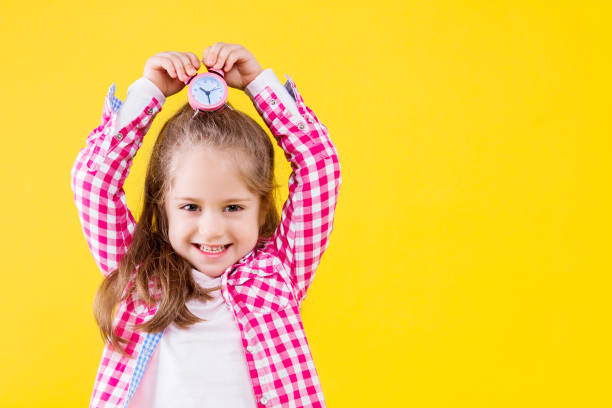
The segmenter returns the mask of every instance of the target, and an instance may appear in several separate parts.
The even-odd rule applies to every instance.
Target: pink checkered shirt
[[[252,97],[254,105],[291,163],[292,172],[289,178],[289,195],[282,209],[281,222],[271,239],[263,241],[234,265],[229,273],[224,274],[221,283],[221,293],[232,309],[238,323],[255,397],[259,408],[282,407],[326,407],[325,400],[301,320],[300,306],[315,275],[315,271],[328,244],[341,178],[337,152],[328,134],[328,130],[305,104],[293,81],[288,75],[285,86],[297,104],[300,116],[292,115],[269,85]],[[101,122],[89,135],[71,170],[71,186],[85,237],[96,262],[105,277],[117,267],[131,240],[136,222],[127,206],[123,185],[133,160],[153,120],[162,107],[155,97],[135,119],[120,129],[114,129],[120,101],[114,97],[114,83],[105,100]],[[115,332],[129,341],[125,348],[132,358],[126,358],[106,343],[96,377],[90,407],[126,407],[138,384],[148,361],[161,335],[135,331],[132,326],[152,319],[158,306],[149,307],[137,299],[130,297],[119,303],[114,320]]]

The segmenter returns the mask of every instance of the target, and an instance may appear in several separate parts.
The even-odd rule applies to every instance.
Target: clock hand
[[[201,87],[198,87],[198,89],[205,93],[208,99],[208,100],[209,105],[211,103],[210,98],[210,93],[218,89],[221,89],[217,87],[211,90],[207,90]]]

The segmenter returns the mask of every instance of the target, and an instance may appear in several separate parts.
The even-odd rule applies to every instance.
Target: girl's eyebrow
[[[252,198],[229,198],[231,199],[227,199],[224,201],[225,203],[230,202],[245,202],[252,201]],[[176,200],[183,201],[190,201],[199,202],[199,200],[195,198],[187,197],[175,197]]]

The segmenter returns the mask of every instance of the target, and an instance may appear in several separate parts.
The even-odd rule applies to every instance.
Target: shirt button
[[[118,140],[120,140],[124,137],[123,136],[121,133],[117,133],[119,134],[116,134],[115,138]]]
[[[272,106],[276,105],[276,100],[274,99],[272,99],[270,103]]]
[[[152,108],[148,108],[146,111],[147,114],[150,115],[153,113],[153,109]]]
[[[266,405],[268,401],[266,397],[262,397],[260,400],[261,403],[265,405],[265,403]]]
[[[298,126],[299,129],[302,130],[305,128],[305,124],[303,123],[299,123]]]
[[[309,117],[308,116],[307,120],[309,123],[313,123],[313,119]]]
[[[247,345],[247,350],[249,353],[253,353],[255,350],[255,348],[253,346],[249,345],[248,347]]]

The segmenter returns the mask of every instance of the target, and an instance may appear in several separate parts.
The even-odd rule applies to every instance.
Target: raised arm
[[[206,66],[216,69],[224,68],[227,85],[244,90],[251,98],[256,109],[270,129],[290,162],[293,170],[289,180],[289,196],[283,207],[280,224],[274,233],[272,240],[285,269],[289,274],[297,300],[301,303],[314,277],[315,271],[326,248],[333,224],[333,219],[341,178],[337,151],[329,137],[327,129],[305,104],[293,81],[287,76],[287,84],[283,87],[270,69],[263,70],[253,55],[241,45],[218,42],[204,50],[203,61]]]
[[[71,170],[71,186],[83,232],[91,252],[99,268],[105,276],[116,269],[130,242],[135,229],[135,220],[127,206],[123,185],[128,173],[134,157],[141,145],[144,137],[157,113],[161,110],[165,97],[154,85],[143,77],[130,86],[125,107],[119,99],[114,96],[115,84],[112,84],[105,99],[100,125],[91,131],[86,141],[86,146],[80,150]],[[147,86],[149,93],[157,96],[147,96]]]
[[[281,222],[273,236],[273,240],[285,268],[289,271],[298,301],[301,302],[314,278],[316,269],[326,248],[333,226],[333,219],[341,181],[339,160],[336,149],[329,137],[328,130],[305,104],[292,79],[287,75],[286,89],[268,85],[252,88],[247,92],[252,99],[255,107],[266,123],[291,164],[292,172],[289,178],[289,195],[282,209]]]
[[[80,150],[71,171],[71,186],[85,237],[96,262],[102,272],[106,276],[116,269],[122,257],[126,252],[136,227],[135,220],[127,206],[123,185],[133,160],[152,122],[167,98],[183,89],[189,77],[195,75],[200,64],[196,55],[190,52],[165,51],[154,55],[146,61],[142,77],[135,81],[128,89],[126,103],[122,102],[114,96],[115,84],[112,84],[104,103],[101,124],[89,134],[84,148]]]

